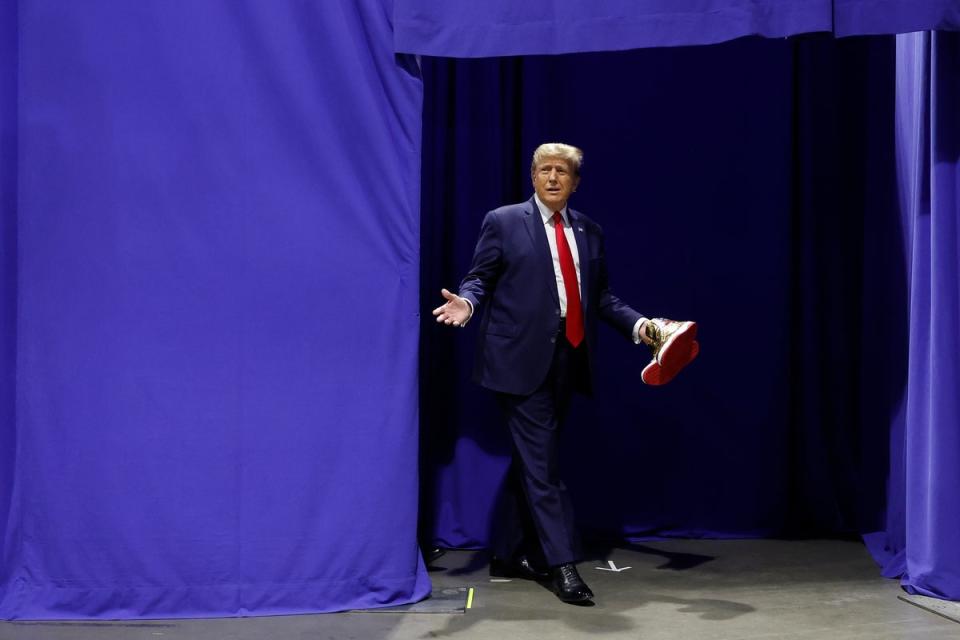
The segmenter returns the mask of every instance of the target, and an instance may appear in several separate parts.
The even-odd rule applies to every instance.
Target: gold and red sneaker
[[[696,358],[699,352],[699,344],[696,340],[697,324],[691,321],[677,321],[661,318],[655,318],[648,321],[645,327],[646,335],[652,340],[651,347],[654,356],[642,373],[642,381],[649,385],[660,385],[668,383],[685,367]]]

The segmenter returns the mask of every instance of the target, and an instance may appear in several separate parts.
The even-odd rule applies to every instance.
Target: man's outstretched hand
[[[433,310],[433,315],[436,316],[437,322],[455,326],[463,326],[471,315],[471,308],[466,299],[456,295],[446,289],[442,289],[441,294],[446,300],[445,304]]]

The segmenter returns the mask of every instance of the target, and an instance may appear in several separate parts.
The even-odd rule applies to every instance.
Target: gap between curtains
[[[615,408],[601,403],[581,414],[590,432],[568,436],[580,458],[568,473],[583,525],[596,536],[618,539],[648,535],[752,535],[868,532],[864,538],[886,574],[921,594],[960,598],[960,560],[955,549],[958,507],[958,301],[958,62],[956,33],[900,36],[895,57],[858,40],[799,39],[789,62],[773,44],[737,64],[739,42],[700,51],[712,62],[728,58],[740,74],[731,79],[702,60],[690,70],[685,66],[697,49],[471,61],[429,61],[425,167],[424,291],[451,285],[462,274],[482,211],[527,196],[525,157],[539,141],[563,138],[588,147],[588,162],[577,205],[607,225],[612,277],[631,268],[630,256],[651,225],[636,222],[637,210],[622,211],[615,194],[636,181],[645,186],[643,209],[653,212],[659,234],[678,239],[691,226],[716,242],[699,246],[700,235],[686,238],[682,264],[671,254],[657,257],[657,244],[641,240],[643,255],[670,267],[671,288],[687,293],[672,298],[656,286],[614,282],[622,295],[644,310],[664,303],[702,320],[704,328],[744,315],[745,304],[757,304],[746,345],[762,345],[762,380],[736,371],[744,356],[715,342],[716,363],[707,352],[683,380],[698,402],[686,402],[672,388],[655,401],[622,380],[631,363],[614,338],[602,345],[601,356],[622,369],[600,381],[622,400]],[[439,370],[469,370],[471,341],[436,334],[436,328],[425,324],[423,397],[457,399],[424,414],[436,465],[428,488],[436,507],[425,527],[454,547],[485,545],[491,499],[503,471],[506,448],[496,429],[497,414],[462,375],[452,378]],[[791,88],[753,77],[758,62],[785,66],[772,77],[794,76],[793,159],[776,155],[784,124],[776,119]],[[736,299],[738,282],[749,283],[764,237],[776,250],[739,303],[708,300],[698,273],[723,274],[733,262],[733,276],[712,288]],[[768,503],[767,491],[745,492],[752,504],[730,502],[726,491],[771,464],[779,470],[751,484],[780,496]],[[751,123],[740,139],[767,128],[752,147],[721,142],[741,116]],[[711,225],[715,216],[764,222],[758,229],[743,226],[735,239]],[[742,379],[765,388],[748,398],[735,388],[719,394],[729,402],[716,404],[715,388]],[[772,329],[779,322],[792,323],[792,351],[784,352]],[[788,193],[796,216],[782,227],[778,194]],[[577,91],[556,102],[540,85],[572,87]],[[738,107],[727,104],[734,87],[754,97]],[[717,149],[729,150],[710,170],[696,168]],[[770,428],[744,439],[743,434],[768,419]],[[476,180],[458,182],[459,168],[469,167]],[[592,187],[600,180],[611,186],[613,199]],[[766,160],[760,167],[749,164],[751,148]],[[785,268],[774,256],[789,256],[794,265]],[[781,181],[793,173],[792,193]],[[728,83],[716,96],[713,82]],[[779,303],[774,291],[790,291]]]

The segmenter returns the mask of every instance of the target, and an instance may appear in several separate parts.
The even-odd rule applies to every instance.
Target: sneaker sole
[[[696,358],[699,352],[699,343],[694,340],[690,345],[685,359],[681,360],[672,357],[668,359],[668,363],[672,366],[663,366],[654,359],[644,368],[641,376],[644,383],[651,386],[659,386],[669,382],[685,367]]]

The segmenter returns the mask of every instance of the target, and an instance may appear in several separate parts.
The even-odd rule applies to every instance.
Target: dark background
[[[639,380],[650,353],[625,341],[608,328],[602,328],[596,396],[576,403],[565,434],[564,468],[583,530],[590,539],[620,540],[656,536],[771,536],[842,535],[883,529],[890,417],[900,404],[905,383],[905,261],[898,218],[894,152],[894,41],[892,37],[835,39],[813,35],[775,40],[748,38],[711,46],[479,60],[423,59],[425,91],[422,214],[422,343],[421,347],[422,537],[453,548],[485,545],[491,503],[507,462],[508,445],[490,394],[469,382],[476,326],[458,332],[435,324],[430,313],[443,286],[454,289],[468,268],[481,219],[488,209],[530,198],[529,157],[540,142],[565,141],[585,149],[582,183],[571,203],[605,228],[612,288],[644,315],[698,320],[702,354],[669,387],[647,388]]]

